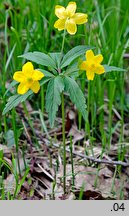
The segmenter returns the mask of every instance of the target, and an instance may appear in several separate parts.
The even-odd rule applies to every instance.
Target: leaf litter
[[[128,143],[124,143],[120,144],[116,143],[111,146],[110,151],[105,151],[102,155],[101,143],[97,142],[91,150],[90,141],[85,139],[85,134],[83,129],[80,131],[77,126],[77,118],[76,111],[73,107],[71,110],[67,109],[66,128],[66,138],[67,150],[69,149],[70,140],[70,136],[72,136],[73,144],[73,150],[76,154],[73,154],[74,174],[75,185],[72,185],[73,176],[71,163],[70,152],[67,151],[67,164],[66,168],[67,172],[66,180],[66,194],[63,193],[63,168],[61,140],[62,139],[61,118],[56,118],[57,127],[50,129],[45,113],[45,123],[48,135],[42,131],[41,121],[37,121],[36,114],[31,107],[30,103],[26,102],[29,109],[29,114],[33,122],[35,135],[38,141],[39,146],[37,147],[34,142],[33,132],[29,124],[28,119],[24,113],[22,107],[19,105],[17,109],[20,119],[24,121],[25,127],[19,138],[19,145],[20,149],[19,156],[20,165],[22,172],[22,177],[26,168],[22,156],[23,158],[22,149],[24,145],[24,160],[26,161],[26,165],[30,167],[30,170],[23,183],[16,199],[31,200],[47,199],[48,200],[73,200],[80,199],[89,200],[129,199],[129,167],[117,167],[113,164],[99,164],[79,156],[78,153],[85,155],[87,149],[88,156],[93,156],[98,159],[105,159],[108,161],[116,160],[120,145],[126,148],[125,162],[128,162],[129,154],[129,147]],[[12,154],[15,155],[16,153],[11,136],[11,144],[7,146],[4,145],[0,145],[0,149],[3,153],[3,159],[13,168],[12,159]],[[5,191],[13,195],[16,187],[16,182],[13,174],[9,170],[5,175],[4,183]],[[32,143],[31,149],[30,147],[30,138]],[[4,164],[2,164],[2,169],[5,169]],[[19,178],[19,184],[21,179]]]

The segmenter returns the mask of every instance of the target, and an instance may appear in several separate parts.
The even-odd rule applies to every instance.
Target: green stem
[[[75,184],[75,180],[74,167],[73,154],[73,147],[72,136],[70,136],[70,153],[71,161],[72,175],[72,190],[74,190]]]
[[[62,44],[61,53],[61,57],[63,54],[64,44],[65,40],[66,30],[64,29],[63,37]]]
[[[22,103],[24,111],[28,119],[28,122],[33,134],[35,142],[34,142],[36,147],[39,147],[39,144],[36,136],[35,131],[33,127],[32,121],[31,120],[30,115],[27,109],[25,102]]]
[[[87,106],[88,118],[86,122],[85,127],[86,134],[88,134],[88,139],[90,139],[90,128],[89,119],[90,105],[90,80],[88,83],[88,93],[87,102]]]
[[[42,86],[41,89],[41,110],[43,114],[44,112],[44,86]]]
[[[12,122],[14,134],[15,143],[16,149],[17,158],[18,166],[19,175],[21,176],[20,162],[19,159],[19,151],[18,136],[17,132],[16,119],[15,121],[16,117],[16,113],[14,108],[12,111]]]
[[[63,52],[65,40],[66,30],[64,29],[63,37],[62,42],[61,53],[60,62],[60,64],[63,56]]]
[[[62,91],[62,131],[63,145],[63,185],[64,193],[65,195],[66,187],[66,150],[65,135],[65,117],[64,102],[64,95]]]
[[[88,137],[90,141],[90,146],[93,158],[94,156],[94,154],[92,142],[93,142],[92,139],[90,130],[91,128],[90,127],[89,116],[91,109],[91,104],[92,94],[91,96],[92,90],[92,85],[90,81],[88,83],[88,93],[87,104],[88,118],[87,122],[86,123],[86,127],[88,135]]]

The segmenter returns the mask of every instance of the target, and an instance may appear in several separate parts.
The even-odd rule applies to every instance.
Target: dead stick
[[[74,151],[73,150],[73,154],[75,154],[76,155],[84,158],[92,161],[98,163],[110,164],[115,165],[120,165],[125,167],[129,167],[129,163],[124,162],[120,161],[111,161],[113,160],[110,161],[102,159],[98,159],[91,156],[83,155],[85,154],[78,153]]]
[[[124,162],[120,161],[111,161],[113,160],[109,161],[102,159],[98,159],[91,156],[89,156],[79,153],[75,151],[73,151],[73,154],[78,156],[89,160],[97,163],[102,163],[107,164],[118,165],[116,166],[120,165],[124,167],[129,167],[129,163]],[[58,147],[59,149],[59,145],[54,143],[53,142],[53,146]],[[66,150],[67,152],[71,152],[70,151],[67,147]]]

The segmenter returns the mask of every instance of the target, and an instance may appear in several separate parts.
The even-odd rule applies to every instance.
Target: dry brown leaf
[[[74,145],[77,141],[79,141],[83,139],[85,134],[83,130],[80,131],[78,130],[76,125],[72,125],[72,126],[68,134],[69,137],[70,135],[73,137],[72,141]]]
[[[8,175],[8,176],[4,181],[4,188],[6,193],[9,192],[10,192],[11,195],[15,193],[14,192],[16,187],[16,182],[13,174],[12,174]]]
[[[100,199],[120,199],[120,192],[122,184],[123,184],[123,193],[125,198],[127,199],[128,195],[128,193],[126,188],[127,184],[125,179],[124,182],[124,184],[122,179],[118,179],[118,178],[113,179],[113,175],[114,173],[105,166],[104,166],[99,170],[98,170],[95,168],[90,167],[86,167],[81,165],[82,166],[76,166],[74,167],[75,177],[75,191],[78,192],[83,188],[85,195],[84,197],[87,197],[90,199]],[[67,189],[71,187],[70,186],[72,181],[72,174],[71,165],[67,165],[66,170],[67,168],[67,182],[66,180]],[[61,180],[63,175],[63,170],[62,167],[58,174],[57,179],[57,184],[61,184]],[[91,197],[88,197],[89,195],[87,194],[91,194]]]

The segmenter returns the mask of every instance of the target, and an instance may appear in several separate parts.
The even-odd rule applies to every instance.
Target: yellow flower
[[[45,75],[41,72],[37,70],[34,70],[33,64],[31,62],[27,62],[27,63],[23,65],[22,70],[23,71],[16,71],[13,76],[13,79],[20,83],[18,87],[18,94],[24,94],[30,89],[35,93],[37,93],[40,89],[40,85],[38,81],[42,79],[44,76]]]
[[[95,56],[92,50],[88,50],[87,52],[86,50],[86,61],[83,61],[80,66],[80,70],[84,70],[86,71],[86,75],[88,79],[89,80],[93,80],[96,72],[96,74],[101,74],[105,72],[104,66],[101,65],[101,63],[103,60],[103,56],[100,54],[99,54]]]
[[[57,5],[55,8],[55,13],[56,15],[59,19],[55,22],[54,27],[58,29],[60,31],[65,29],[67,30],[69,34],[74,35],[76,33],[77,29],[76,23],[77,24],[83,24],[87,22],[88,21],[87,16],[88,18],[87,14],[79,13],[75,13],[76,9],[76,2],[69,2],[68,7],[67,5],[66,10],[63,6]]]

